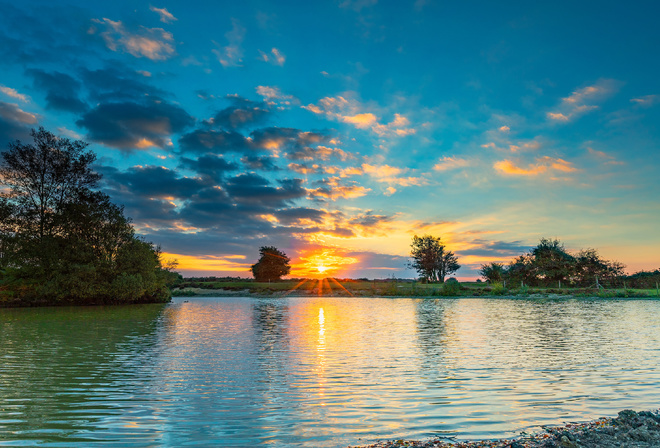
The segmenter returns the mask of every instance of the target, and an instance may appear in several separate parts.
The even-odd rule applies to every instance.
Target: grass
[[[246,294],[264,296],[279,296],[288,293],[299,295],[326,295],[372,297],[486,297],[490,296],[545,297],[557,297],[561,296],[576,297],[624,298],[654,298],[659,296],[655,289],[599,289],[565,287],[559,288],[531,287],[527,286],[508,288],[500,282],[492,285],[482,282],[449,282],[442,284],[426,284],[415,281],[387,280],[355,280],[343,279],[339,280],[325,279],[320,283],[316,278],[305,281],[296,279],[273,282],[258,282],[247,280],[215,281],[205,282],[186,282],[173,289],[173,296],[180,296],[231,294],[237,295]]]

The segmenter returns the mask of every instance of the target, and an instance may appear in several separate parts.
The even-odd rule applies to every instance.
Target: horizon
[[[29,129],[41,126],[58,135],[87,141],[98,157],[95,169],[103,175],[102,190],[130,216],[138,233],[161,247],[165,259],[177,259],[183,276],[248,276],[261,246],[275,246],[291,257],[292,277],[303,277],[320,266],[334,278],[407,279],[417,276],[407,265],[413,235],[439,235],[462,266],[454,276],[460,281],[476,281],[480,264],[508,261],[532,249],[541,238],[558,238],[569,252],[595,247],[605,259],[623,262],[628,273],[660,268],[660,204],[656,198],[660,187],[660,61],[655,56],[660,30],[654,23],[660,8],[656,3],[484,2],[449,4],[428,0],[400,4],[375,0],[343,0],[319,2],[218,2],[198,8],[170,1],[152,3],[67,1],[55,4],[39,0],[23,6],[1,0],[5,12],[0,19],[0,152],[14,139],[30,143]]]

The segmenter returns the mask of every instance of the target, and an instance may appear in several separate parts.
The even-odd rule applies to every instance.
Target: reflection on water
[[[555,424],[613,414],[622,408],[652,409],[660,402],[660,301],[439,299],[433,300],[332,298],[316,297],[276,299],[221,298],[179,299],[172,304],[101,308],[63,308],[0,310],[0,446],[33,445],[86,447],[92,443],[107,446],[274,446],[334,447],[367,442],[377,438],[423,438],[437,435],[464,438],[506,437],[542,424]]]

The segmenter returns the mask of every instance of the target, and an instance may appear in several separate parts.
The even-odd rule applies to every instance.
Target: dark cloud
[[[229,180],[226,186],[228,192],[239,204],[251,207],[257,206],[271,210],[289,206],[293,200],[305,197],[307,193],[302,186],[303,181],[300,179],[291,179],[279,181],[280,187],[273,187],[268,180],[255,174],[250,173],[248,174],[242,174]]]
[[[283,148],[289,150],[298,150],[312,144],[317,144],[327,139],[326,135],[316,132],[304,132],[298,129],[292,128],[268,127],[252,131],[251,135],[254,146],[262,149]]]
[[[249,169],[265,171],[277,171],[281,169],[274,163],[275,158],[266,156],[262,157],[252,156],[245,156],[241,158],[241,162]]]
[[[383,215],[376,215],[371,211],[367,212],[349,220],[350,226],[357,226],[368,229],[378,230],[384,223],[391,222],[393,218],[391,216]]]
[[[302,207],[280,210],[275,213],[275,215],[280,223],[287,226],[298,223],[302,220],[307,220],[319,224],[323,222],[323,219],[326,214],[320,210]]]
[[[209,186],[208,182],[195,178],[179,177],[175,171],[159,166],[134,166],[123,172],[111,167],[103,167],[99,170],[104,176],[105,183],[114,191],[127,191],[134,195],[149,198],[187,198],[195,194],[202,189]]]
[[[194,123],[194,119],[185,111],[181,107],[158,100],[152,100],[144,104],[140,104],[132,102],[112,103],[101,104],[88,112],[76,123],[88,130],[88,138],[93,141],[126,150],[143,148],[150,146],[167,147],[170,135],[180,132]]]
[[[10,141],[19,140],[26,140],[30,139],[30,131],[31,127],[36,127],[38,121],[36,115],[23,111],[15,104],[7,103],[0,101],[0,151],[4,150]]]
[[[457,251],[457,254],[463,256],[474,256],[505,257],[518,256],[531,250],[532,246],[526,245],[519,241],[506,242],[504,241],[489,241],[477,239],[471,242],[478,245],[477,247],[467,250]]]
[[[195,159],[181,157],[179,167],[182,168],[191,170],[202,176],[207,177],[215,181],[219,181],[224,178],[227,172],[233,171],[238,169],[239,165],[235,163],[229,162],[222,157],[208,154]]]
[[[131,69],[118,62],[114,62],[114,67],[110,67],[101,69],[94,70],[82,69],[80,74],[85,86],[89,91],[90,99],[95,102],[105,103],[110,101],[117,102],[132,102],[138,99],[146,97],[153,97],[157,102],[160,97],[167,97],[167,93],[162,90],[144,82],[144,78]]]
[[[210,124],[228,130],[233,130],[264,123],[271,113],[266,104],[262,102],[256,102],[237,96],[229,96],[228,98],[232,104],[228,107],[218,112],[212,119]]]
[[[182,136],[179,140],[179,146],[181,151],[185,152],[202,153],[225,154],[231,152],[243,153],[251,150],[252,145],[244,136],[239,133],[232,131],[219,131],[198,129]]]
[[[60,110],[76,113],[81,113],[87,110],[88,106],[79,98],[80,94],[81,82],[66,74],[58,72],[48,72],[37,69],[26,70],[26,74],[34,80],[34,87],[42,90],[46,92],[46,97],[47,107],[51,109]]]
[[[26,3],[26,10],[17,7],[7,2],[3,2],[0,17],[0,58],[5,63],[15,63],[25,65],[32,65],[37,61],[44,63],[55,62],[59,64],[75,61],[93,56],[98,46],[92,43],[90,37],[87,33],[87,25],[89,17],[86,11],[78,7],[70,5],[62,9],[57,3],[53,6],[43,3],[38,8]]]

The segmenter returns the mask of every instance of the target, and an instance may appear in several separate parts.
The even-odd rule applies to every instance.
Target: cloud
[[[25,103],[29,101],[29,97],[25,95],[20,93],[16,90],[15,89],[4,86],[0,86],[0,91],[6,95],[10,97],[18,100]]]
[[[617,161],[616,158],[602,151],[595,150],[589,146],[587,149],[590,155],[602,160],[608,165],[625,165],[625,162]]]
[[[251,150],[253,147],[249,141],[241,134],[234,131],[222,131],[198,129],[184,135],[179,140],[179,144],[181,151],[185,152],[202,153],[212,153],[220,155],[230,152],[235,152],[242,153]]]
[[[28,126],[37,124],[38,119],[37,115],[21,110],[17,104],[7,103],[0,101],[0,148],[4,148],[8,142],[16,140],[27,140],[30,136],[30,130]]]
[[[631,99],[630,102],[643,107],[650,107],[660,103],[660,95],[647,95]]]
[[[115,21],[105,18],[101,20],[93,18],[93,22],[105,27],[105,31],[99,33],[109,49],[116,52],[120,49],[136,57],[145,57],[154,61],[162,61],[174,56],[176,52],[173,44],[174,40],[172,34],[160,28],[147,28],[141,25],[137,31],[128,31],[121,21]],[[90,32],[95,33],[94,28]]]
[[[160,21],[164,23],[170,23],[174,21],[175,21],[179,20],[171,14],[167,9],[163,8],[157,8],[153,6],[150,6],[150,10],[157,13],[160,17]]]
[[[246,30],[237,19],[232,18],[232,29],[225,34],[228,43],[229,44],[223,47],[216,43],[216,46],[221,47],[212,50],[223,67],[237,67],[242,66],[243,51],[241,45],[245,36]]]
[[[249,169],[265,171],[277,171],[281,169],[273,161],[277,159],[273,157],[265,157],[249,156],[249,155],[241,158],[241,162]]]
[[[91,100],[99,103],[111,101],[117,102],[122,101],[134,102],[137,99],[147,97],[157,97],[165,96],[166,92],[147,83],[148,79],[118,62],[114,62],[111,67],[91,70],[85,68],[81,69],[80,74],[83,84],[88,92]],[[158,98],[152,99],[158,102]]]
[[[187,198],[209,185],[200,178],[180,177],[176,171],[165,167],[153,166],[134,166],[122,172],[115,169],[105,168],[103,173],[105,181],[108,185],[116,190],[130,192],[134,194],[152,199]]]
[[[0,100],[0,118],[8,122],[12,122],[16,123],[32,125],[37,123],[38,119],[37,115],[23,110],[18,106],[18,104],[2,102]]]
[[[389,124],[382,124],[378,122],[378,118],[374,113],[363,111],[363,106],[356,100],[349,100],[341,96],[335,97],[327,97],[320,99],[317,105],[311,104],[302,107],[318,115],[323,115],[332,120],[350,124],[359,129],[369,129],[380,136],[404,136],[416,133],[416,129],[409,127],[411,122],[404,116],[397,113],[394,114],[394,118]]]
[[[320,200],[324,200],[328,199],[334,201],[338,199],[351,199],[365,196],[371,189],[362,186],[353,181],[342,184],[340,177],[332,177],[318,182],[321,186],[315,189],[307,190],[311,199]]]
[[[546,113],[546,117],[550,120],[556,122],[569,122],[580,117],[588,112],[599,108],[598,104],[613,95],[618,89],[620,83],[614,80],[606,79],[599,80],[596,84],[579,89],[573,92],[570,96],[563,98],[561,102],[554,110]]]
[[[129,150],[134,149],[141,149],[154,146],[164,148],[171,145],[170,139],[172,135],[180,132],[194,123],[194,119],[180,107],[157,99],[153,100],[145,104],[139,104],[130,102],[110,103],[100,104],[83,115],[81,119],[77,121],[78,125],[87,129],[88,133],[87,137],[91,140],[112,147]]]
[[[445,171],[452,170],[460,168],[464,168],[470,166],[471,162],[465,159],[454,157],[448,157],[446,156],[439,160],[439,162],[432,168],[437,171]]]
[[[501,126],[501,127],[497,129],[501,132],[506,133],[510,132],[510,127],[508,126]]]
[[[548,156],[544,156],[537,159],[535,164],[530,164],[526,167],[520,167],[510,160],[504,160],[495,162],[494,167],[500,173],[513,176],[537,176],[544,173],[552,171],[559,171],[565,173],[575,172],[579,171],[571,162],[558,158],[553,158]]]
[[[293,104],[298,104],[299,102],[297,98],[291,95],[287,95],[282,93],[280,89],[276,87],[266,86],[258,86],[256,89],[257,93],[264,98],[264,100],[268,105],[273,106],[289,106]]]
[[[26,71],[27,75],[33,78],[34,82],[34,87],[46,92],[46,99],[47,107],[51,109],[79,113],[85,112],[88,108],[87,104],[79,98],[81,86],[81,82],[66,74],[58,72],[47,72],[37,69],[31,69]]]
[[[215,182],[219,182],[230,172],[238,169],[239,165],[235,163],[227,161],[221,156],[210,154],[206,154],[196,159],[192,159],[184,157],[181,158],[179,167],[182,168],[191,170],[198,174]]]
[[[421,186],[429,183],[426,179],[419,177],[403,177],[399,175],[409,171],[408,167],[404,169],[387,165],[373,165],[364,163],[362,166],[363,173],[367,174],[378,181],[376,182],[386,183],[403,187],[414,186]]]
[[[271,113],[263,102],[255,102],[235,95],[226,97],[231,101],[232,105],[220,111],[210,120],[210,124],[224,129],[233,130],[264,122]]]
[[[270,54],[264,52],[259,49],[260,57],[264,62],[268,62],[275,65],[283,66],[286,60],[285,55],[281,53],[281,51],[276,48],[272,48]]]

